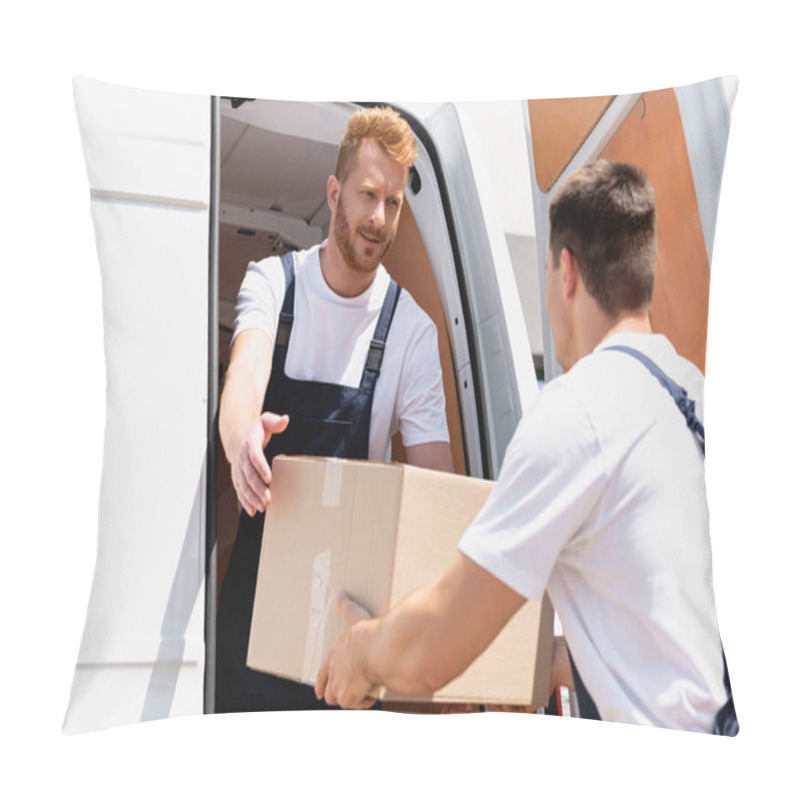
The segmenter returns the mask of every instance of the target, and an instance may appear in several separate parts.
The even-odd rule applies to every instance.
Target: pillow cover
[[[339,141],[355,104],[303,103],[169,94],[111,86],[76,77],[74,87],[102,277],[107,381],[107,415],[96,572],[65,727],[66,732],[85,732],[119,724],[214,711],[215,607],[236,531],[238,505],[217,433],[217,403],[234,330],[237,295],[249,261],[315,246],[325,239],[330,221],[324,184],[335,167]],[[666,334],[678,352],[704,371],[711,256],[734,80],[717,79],[694,85],[637,94],[491,104],[404,104],[419,142],[396,241],[384,264],[436,324],[454,466],[459,473],[495,479],[523,411],[543,383],[559,374],[550,327],[542,308],[550,199],[566,177],[581,165],[600,157],[640,165],[654,185],[659,211],[657,272],[652,308],[653,330]],[[481,150],[488,142],[508,156],[515,185],[501,191],[532,205],[529,236],[506,232],[497,201],[502,152]],[[403,441],[393,437],[392,458],[404,459]]]

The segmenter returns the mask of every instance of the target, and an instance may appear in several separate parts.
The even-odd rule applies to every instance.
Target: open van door
[[[108,401],[97,566],[65,730],[82,731],[174,715],[213,712],[216,599],[239,518],[228,466],[217,446],[216,414],[221,380],[227,364],[238,290],[249,260],[311,246],[325,238],[330,217],[325,189],[348,118],[358,106],[351,103],[297,103],[165,94],[126,89],[77,78],[75,96],[87,164],[102,269]],[[538,389],[510,259],[474,137],[454,106],[442,105],[420,118],[399,107],[418,137],[418,151],[396,240],[385,261],[388,270],[434,320],[438,332],[454,464],[460,473],[494,479],[523,409]],[[402,444],[395,438],[392,458],[404,460]]]
[[[441,292],[449,307],[448,324],[454,347],[460,389],[465,390],[462,405],[474,414],[466,422],[467,434],[480,437],[480,464],[474,447],[470,448],[469,474],[496,480],[508,444],[526,405],[536,397],[538,386],[522,309],[511,262],[482,153],[468,119],[452,104],[443,104],[419,122],[410,118],[421,146],[416,169],[425,170],[429,193],[428,206],[415,211],[430,253],[441,247],[443,266],[436,270]],[[448,239],[441,243],[433,226],[444,213]],[[412,182],[408,202],[413,208],[423,203]],[[458,298],[453,297],[452,281],[457,283]],[[459,309],[464,325],[459,328]]]

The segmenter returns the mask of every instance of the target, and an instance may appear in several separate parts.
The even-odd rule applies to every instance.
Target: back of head
[[[567,248],[577,260],[582,280],[587,290],[605,312],[615,318],[624,311],[639,311],[649,306],[653,291],[656,251],[656,221],[655,194],[643,171],[630,164],[600,160],[583,167],[568,179],[556,193],[550,205],[550,247],[556,267],[562,249]]]
[[[416,156],[416,139],[409,125],[396,110],[386,107],[374,107],[357,111],[349,121],[340,146],[335,175],[339,182],[344,182],[355,165],[360,146],[366,140],[374,140],[391,160],[409,170]]]

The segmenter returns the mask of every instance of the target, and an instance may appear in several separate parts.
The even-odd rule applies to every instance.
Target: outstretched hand
[[[231,464],[232,482],[241,505],[252,518],[257,511],[264,511],[271,500],[269,488],[271,481],[271,472],[265,456],[264,451],[272,436],[283,432],[289,424],[289,417],[285,415],[281,416],[266,411],[252,422]]]
[[[357,637],[364,624],[372,618],[370,613],[344,593],[340,592],[335,599],[335,607],[342,619],[343,627],[319,672],[315,687],[315,692],[318,699],[324,699],[328,705],[337,705],[343,708],[362,709],[371,707],[376,701],[366,696],[374,685],[364,673],[363,664],[359,654]]]

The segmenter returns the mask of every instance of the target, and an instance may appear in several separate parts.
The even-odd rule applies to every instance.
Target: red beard
[[[393,237],[387,236],[385,228],[381,230],[365,225],[360,226],[352,233],[342,197],[337,201],[334,231],[335,241],[347,264],[354,270],[361,273],[371,273],[376,270],[392,243]],[[359,241],[363,248],[362,254],[358,252],[357,245]],[[363,239],[362,234],[376,241],[368,242]]]

